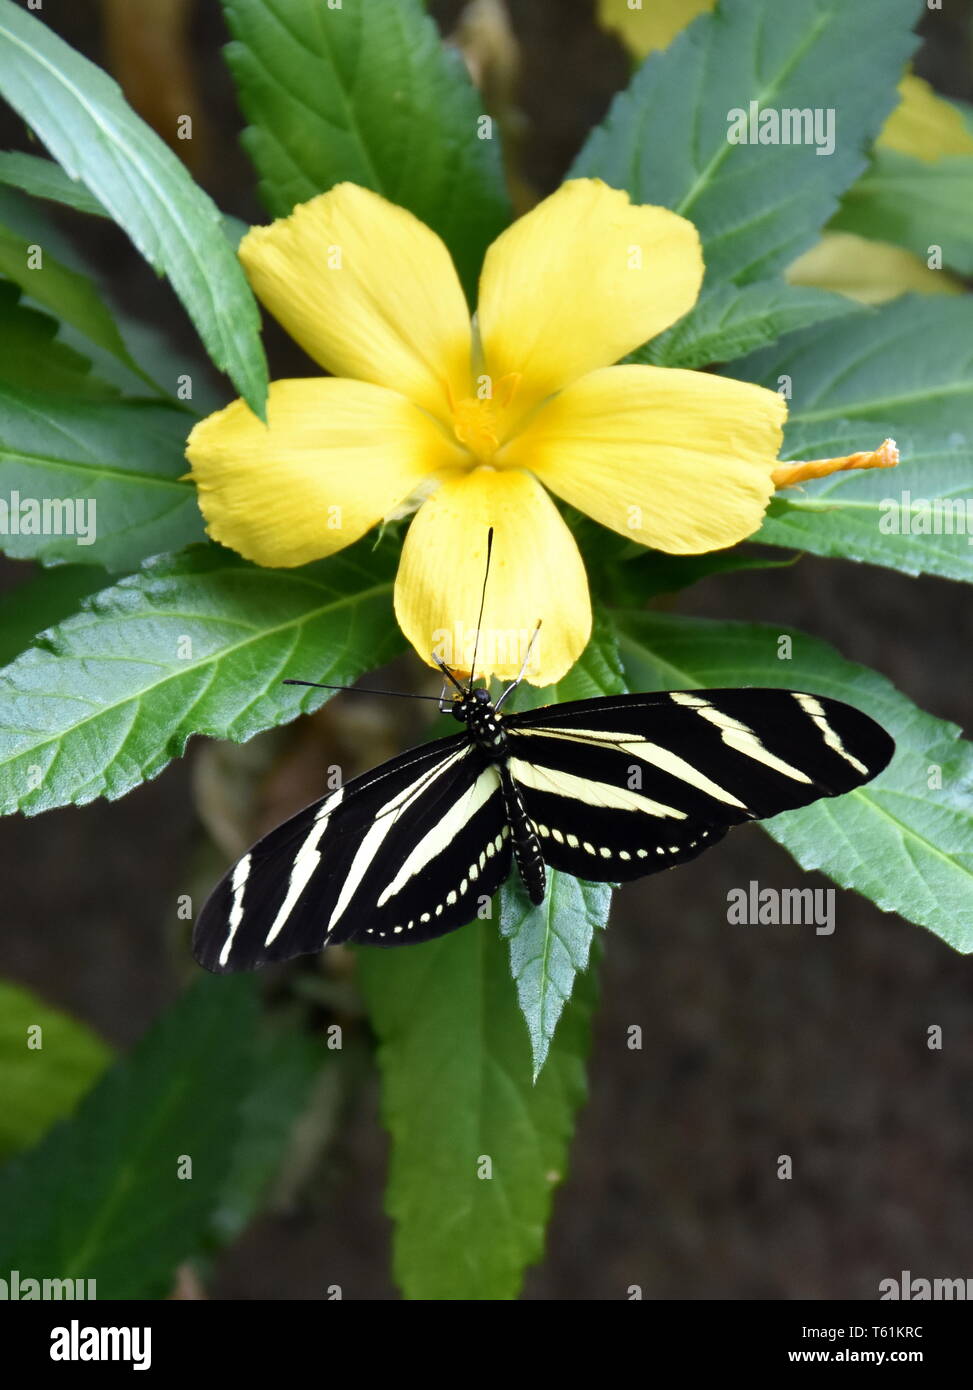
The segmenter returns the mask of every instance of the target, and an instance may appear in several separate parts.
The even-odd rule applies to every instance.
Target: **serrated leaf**
[[[368,187],[410,210],[440,234],[451,251],[468,292],[473,290],[484,250],[510,217],[496,138],[479,138],[482,101],[472,86],[458,52],[445,47],[419,0],[345,0],[340,8],[298,0],[222,0],[234,41],[226,51],[249,127],[243,139],[260,176],[260,188],[270,212],[278,217],[344,179]]]
[[[839,798],[826,798],[763,823],[768,832],[789,850],[804,869],[820,869],[844,887],[853,888],[883,908],[929,928],[958,951],[973,952],[973,745],[959,739],[960,729],[919,710],[881,675],[849,662],[823,642],[788,628],[695,620],[644,613],[616,614],[621,650],[630,684],[644,690],[752,685],[792,688],[844,700],[869,714],[895,738],[897,747],[891,764],[875,780]],[[792,657],[784,662],[777,657],[783,635],[792,639]]]
[[[0,339],[4,349],[0,357],[0,381],[10,386],[35,391],[41,382],[45,394],[108,399],[118,396],[117,387],[91,373],[92,361],[58,337],[60,325],[49,315],[38,311],[21,302],[19,289],[11,283],[0,281]]]
[[[403,1293],[410,1299],[487,1300],[516,1298],[526,1266],[540,1258],[554,1187],[563,1178],[575,1112],[585,1096],[584,1060],[588,1046],[593,980],[582,975],[563,1015],[543,1073],[533,1086],[530,1050],[519,1012],[505,947],[493,922],[483,921],[431,942],[400,951],[358,950],[359,976],[380,1043],[378,1058],[383,1084],[382,1114],[393,1140],[386,1208],[396,1224],[394,1270]]]
[[[518,999],[531,1043],[535,1082],[542,1069],[564,1005],[571,996],[576,973],[586,971],[594,932],[607,925],[611,904],[611,887],[605,883],[587,884],[548,867],[548,885],[544,902],[536,907],[530,901],[516,872],[503,884],[497,896],[501,933],[509,943],[511,972],[517,986]],[[592,636],[580,658],[560,682],[542,689],[522,684],[511,698],[516,709],[531,709],[567,701],[623,693],[627,690],[614,631],[602,616],[596,613]]]
[[[818,322],[843,316],[856,311],[858,306],[844,296],[815,288],[791,285],[780,280],[762,280],[745,286],[721,285],[703,295],[693,313],[631,355],[631,361],[688,369],[734,360],[791,332]]]
[[[191,734],[241,741],[321,705],[330,693],[282,685],[285,676],[347,684],[394,655],[404,645],[390,608],[395,558],[389,549],[374,549],[370,539],[315,565],[293,570],[263,570],[216,546],[193,547],[176,556],[164,556],[84,602],[81,613],[56,627],[0,674],[0,810],[33,814],[62,804],[85,803],[101,795],[114,799],[161,771],[172,758],[181,756]]]
[[[0,1114],[0,1159],[37,1142],[54,1121],[67,1115],[109,1063],[110,1050],[90,1029],[18,985],[0,980],[0,1095],[4,1096]]]
[[[129,235],[139,251],[158,272],[166,274],[190,315],[214,364],[228,372],[241,394],[259,415],[263,412],[267,388],[267,370],[259,333],[259,313],[241,268],[224,235],[219,211],[161,139],[129,108],[117,84],[34,17],[10,0],[0,0],[0,93],[32,127],[70,177],[80,179]]]
[[[31,573],[24,581],[0,594],[0,667],[5,666],[29,646],[34,638],[48,628],[66,619],[78,610],[83,599],[112,582],[109,575],[93,566],[60,565],[54,568]]]
[[[941,265],[965,275],[973,274],[973,221],[969,212],[973,206],[973,155],[945,156],[931,163],[891,149],[877,148],[867,172],[847,191],[831,227],[903,246],[927,261],[934,246],[941,251]]]
[[[875,442],[894,433],[904,460],[894,471],[878,470],[845,472],[780,492],[772,502],[756,541],[891,568],[912,575],[929,574],[973,583],[973,479],[970,450],[914,440],[891,422],[836,421],[828,425],[792,429],[785,453],[808,458],[830,458],[845,452],[848,440],[868,437]]]
[[[606,927],[611,905],[612,890],[609,884],[585,882],[548,868],[548,887],[544,902],[538,906],[532,904],[520,880],[513,875],[499,890],[500,932],[510,945],[510,971],[516,984],[518,1001],[530,1038],[535,1083],[543,1068],[563,1010],[573,993],[576,976],[587,970],[595,931]]]
[[[239,1108],[252,1076],[253,1035],[257,1017],[255,981],[249,977],[200,980],[149,1032],[132,1054],[110,1069],[70,1120],[55,1128],[39,1147],[11,1163],[0,1176],[0,1265],[24,1278],[94,1279],[99,1299],[164,1298],[177,1265],[202,1246],[240,1126]],[[187,1158],[192,1162],[191,1177],[179,1168]]]
[[[864,150],[898,100],[896,87],[902,67],[918,42],[910,31],[920,12],[914,0],[792,0],[784,7],[775,0],[724,0],[716,14],[701,16],[663,52],[649,55],[627,90],[615,98],[606,121],[592,133],[571,170],[571,176],[596,176],[630,192],[634,201],[664,205],[691,219],[700,230],[709,284],[732,280],[741,285],[762,279],[795,258],[834,212],[838,198],[865,166]],[[821,157],[816,143],[730,143],[730,112],[748,109],[752,100],[762,109],[836,111],[834,152]]]
[[[205,539],[193,483],[186,481],[185,440],[193,418],[184,411],[156,403],[77,401],[0,385],[0,542],[8,555],[51,563],[85,563],[116,571],[135,568],[145,557]]]
[[[934,444],[958,448],[968,447],[973,436],[973,304],[968,297],[920,296],[911,295],[833,324],[824,324],[791,335],[785,342],[735,363],[731,374],[778,389],[780,376],[789,377],[792,391],[789,413],[789,427],[830,425],[839,420],[854,422],[858,429],[871,428],[866,422],[886,421]],[[859,447],[852,439],[848,450]]]
[[[898,99],[896,85],[902,66],[917,43],[909,29],[920,13],[916,0],[793,0],[783,7],[775,0],[724,0],[715,14],[702,15],[663,52],[650,54],[625,92],[616,97],[605,122],[592,133],[568,176],[595,176],[629,191],[634,201],[664,205],[692,220],[701,234],[706,275],[700,302],[680,324],[678,337],[695,363],[702,361],[692,343],[706,339],[725,308],[727,280],[743,287],[767,280],[805,250],[835,211],[839,197],[865,167],[865,149]],[[749,112],[752,101],[759,109],[833,112],[834,151],[822,156],[816,143],[730,143],[731,112]],[[774,281],[755,295],[777,300],[779,314],[791,297]],[[729,337],[724,361],[744,350]],[[863,68],[859,54],[867,49],[870,62]]]
[[[31,299],[75,327],[94,343],[115,356],[137,374],[140,370],[128,352],[117,327],[93,282],[85,276],[60,263],[53,254],[42,247],[34,247],[22,236],[0,225],[0,274],[16,284]],[[40,264],[32,269],[31,258],[38,250]]]
[[[876,447],[887,435],[896,438],[903,461],[895,470],[838,474],[779,494],[757,539],[771,544],[801,547],[817,553],[881,564],[911,573],[925,572],[960,579],[971,578],[973,519],[973,308],[968,298],[910,296],[841,322],[807,330],[733,365],[732,373],[776,389],[782,380],[789,382],[792,396],[783,457],[818,459]],[[923,533],[925,502],[936,503],[938,533]]]

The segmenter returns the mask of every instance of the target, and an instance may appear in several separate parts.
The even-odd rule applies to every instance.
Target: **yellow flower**
[[[876,142],[878,146],[891,149],[929,163],[935,163],[945,156],[961,156],[973,153],[973,136],[967,128],[959,110],[948,101],[938,96],[930,84],[908,71],[899,83],[900,102],[890,115]]]
[[[931,269],[923,259],[900,247],[847,232],[824,232],[820,240],[787,267],[783,277],[790,283],[834,291],[865,304],[883,303],[909,292],[956,295],[964,292],[963,285],[946,271]]]
[[[543,619],[538,659],[527,675],[537,685],[556,681],[573,665],[590,636],[591,614],[585,569],[575,542],[549,492],[632,540],[673,553],[695,553],[731,546],[758,529],[770,497],[785,407],[778,393],[705,373],[613,363],[685,315],[697,298],[704,268],[693,224],[664,208],[632,205],[627,195],[593,179],[568,182],[503,233],[486,253],[473,323],[448,252],[439,238],[411,214],[357,185],[342,184],[244,238],[239,252],[255,291],[281,324],[332,377],[271,383],[266,426],[239,400],[196,425],[186,447],[210,536],[263,566],[297,566],[344,548],[389,517],[414,511],[394,587],[397,621],[425,661],[436,648],[457,671],[467,672],[482,583],[488,526],[495,529],[494,558],[487,595],[480,672],[506,678],[516,674],[530,630]]]

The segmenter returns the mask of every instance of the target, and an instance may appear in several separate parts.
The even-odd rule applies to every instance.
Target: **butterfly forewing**
[[[505,723],[511,754],[510,764],[549,865],[591,880],[618,881],[634,878],[690,860],[721,838],[732,825],[777,814],[823,797],[843,793],[870,779],[888,762],[894,744],[873,720],[843,703],[792,691],[740,689],[625,696],[574,702],[509,717]]]
[[[240,970],[318,950],[328,944],[357,940],[381,946],[428,940],[474,918],[481,897],[489,897],[510,872],[510,850],[497,774],[463,733],[405,754],[310,805],[261,840],[232,867],[204,906],[194,933],[194,953],[201,964],[214,971]]]

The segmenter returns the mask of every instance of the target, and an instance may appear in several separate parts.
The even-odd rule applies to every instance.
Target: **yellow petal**
[[[634,9],[626,0],[598,0],[598,17],[601,27],[615,31],[636,57],[643,58],[652,51],[666,48],[676,35],[700,14],[714,8],[716,0],[644,0]]]
[[[852,233],[826,232],[818,242],[789,266],[785,276],[789,283],[833,290],[862,303],[877,304],[911,291],[926,294],[963,294],[963,285],[945,271],[930,269],[923,260],[903,248],[865,238]]]
[[[469,394],[471,333],[468,309],[450,255],[439,237],[408,211],[357,185],[344,183],[302,205],[267,227],[250,229],[238,252],[256,294],[292,337],[321,365],[332,373],[388,386],[431,410],[445,415],[451,390],[455,399]]]
[[[543,398],[595,368],[613,363],[673,323],[691,308],[698,295],[704,269],[698,234],[691,222],[664,208],[631,204],[627,194],[590,178],[567,182],[509,228],[488,249],[481,278],[478,323],[486,373],[496,382],[507,376],[520,377],[514,407],[520,415]]]
[[[757,530],[773,490],[772,471],[776,464],[786,409],[781,396],[758,386],[704,373],[629,364],[592,372],[547,403],[497,458],[502,464],[530,468],[549,489],[603,524],[638,542],[672,553],[695,553],[728,547]]]
[[[879,147],[895,150],[927,162],[935,162],[943,156],[973,154],[973,136],[967,127],[959,110],[950,103],[937,95],[928,83],[909,72],[902,78],[898,89],[902,100],[889,117],[876,142]]]
[[[464,457],[427,415],[402,396],[369,383],[325,378],[272,382],[268,400],[268,425],[264,425],[240,399],[197,424],[189,436],[187,452],[209,536],[260,565],[289,568],[326,556],[352,543],[398,506],[424,479]]]
[[[475,675],[512,679],[518,674],[534,629],[543,621],[524,677],[536,686],[555,682],[568,671],[585,647],[591,632],[591,610],[585,569],[575,541],[551,500],[534,478],[523,472],[480,468],[447,479],[414,516],[404,545],[395,588],[395,609],[399,624],[422,659],[434,666],[431,654],[435,651],[454,671],[469,676],[486,562],[488,529],[494,527],[493,549]]]

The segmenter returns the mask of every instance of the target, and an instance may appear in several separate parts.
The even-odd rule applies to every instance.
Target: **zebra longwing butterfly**
[[[874,778],[889,763],[895,743],[874,720],[845,703],[803,692],[753,687],[626,695],[575,701],[505,716],[498,711],[520,677],[493,704],[487,690],[459,683],[443,662],[438,663],[458,692],[447,704],[465,730],[398,756],[299,812],[254,845],[228,872],[203,907],[194,932],[194,954],[202,966],[218,972],[248,969],[347,942],[389,947],[431,940],[474,920],[480,902],[498,889],[516,866],[533,903],[544,901],[547,866],[589,881],[623,882],[685,863],[722,838],[730,827],[844,793]]]

